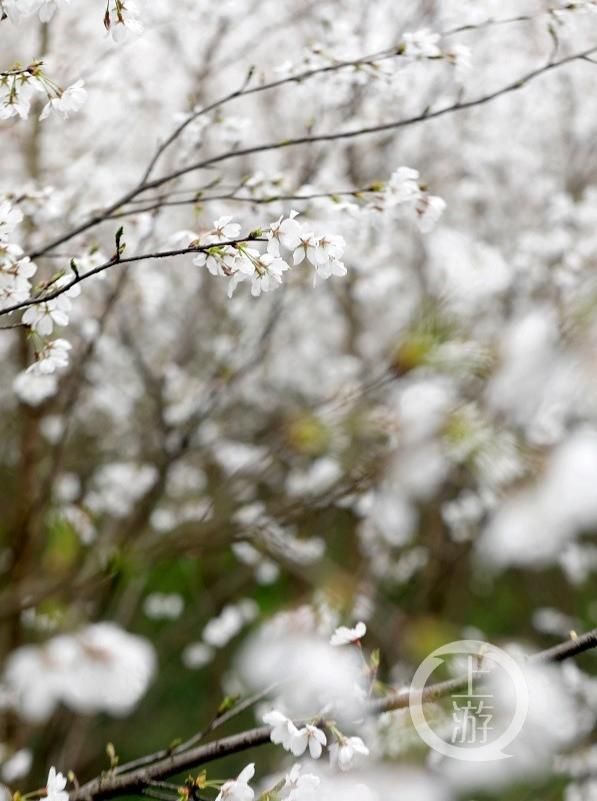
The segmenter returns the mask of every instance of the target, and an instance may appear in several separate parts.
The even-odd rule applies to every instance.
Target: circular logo
[[[524,724],[528,709],[528,690],[524,674],[519,665],[508,653],[491,644],[476,640],[462,640],[449,643],[433,651],[419,666],[412,680],[409,697],[409,708],[412,721],[420,738],[435,751],[449,758],[472,762],[494,761],[512,756],[504,751],[516,737]],[[452,706],[450,740],[445,739],[432,728],[425,714],[429,702],[443,697],[450,700]],[[460,678],[437,685],[435,690],[426,689],[427,681],[448,655],[466,657],[467,672]],[[504,721],[504,709],[497,710],[492,689],[496,682],[505,679],[513,692],[513,704],[508,706],[508,720]],[[500,733],[492,739],[495,728],[501,728]],[[486,686],[483,681],[492,678]],[[499,716],[500,727],[495,726]]]

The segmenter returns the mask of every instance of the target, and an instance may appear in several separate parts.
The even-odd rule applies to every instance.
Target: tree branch
[[[102,775],[70,793],[69,801],[99,801],[142,791],[150,782],[163,779],[221,758],[269,743],[271,730],[270,726],[262,726],[230,736],[178,753],[174,752],[150,765],[119,775]],[[569,640],[534,655],[531,660],[541,662],[561,662],[597,647],[597,628],[583,635],[573,637]],[[422,701],[433,702],[467,686],[469,677],[465,676],[427,686],[422,693]],[[408,707],[409,703],[408,687],[371,703],[368,713],[375,715]]]
[[[77,273],[66,283],[40,295],[4,308],[0,310],[0,316],[6,315],[25,308],[50,301],[68,292],[71,288],[89,278],[105,271],[114,266],[155,259],[167,258],[180,255],[193,254],[209,251],[211,249],[251,242],[262,242],[267,240],[259,237],[249,236],[242,238],[186,248],[166,251],[160,251],[129,257],[112,257],[106,262],[91,269],[83,274]]]
[[[66,233],[29,255],[32,260],[41,256],[78,235],[102,223],[121,208],[147,190],[157,188],[179,177],[200,169],[207,169],[216,164],[232,159],[278,149],[346,139],[398,129],[485,104],[499,97],[523,87],[536,78],[550,71],[577,60],[583,60],[597,51],[597,45],[528,72],[516,80],[495,91],[468,101],[461,101],[434,111],[425,110],[420,114],[412,117],[372,126],[340,132],[333,132],[311,136],[306,136],[229,151],[185,167],[150,181],[144,180],[108,207],[70,231]],[[245,94],[276,87],[286,83],[296,82],[319,73],[367,62],[366,58],[345,62],[306,72],[249,90],[245,90]],[[232,93],[197,113],[197,115],[224,103],[238,94]],[[378,60],[383,54],[376,54]]]

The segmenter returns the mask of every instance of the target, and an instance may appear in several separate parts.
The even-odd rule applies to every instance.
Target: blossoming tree
[[[0,0],[0,402],[1,406],[0,633],[0,793],[3,798],[89,801],[142,795],[160,801],[340,801],[397,798],[430,800],[546,796],[576,801],[595,797],[597,601],[590,583],[597,568],[597,278],[597,176],[592,98],[597,66],[597,3],[592,0],[420,0],[409,3],[357,0],[175,0]],[[411,675],[434,648],[455,640],[498,642],[524,671],[529,711],[505,763],[447,759],[418,737],[409,712]],[[449,695],[477,682],[493,693],[492,723],[504,726],[512,704],[478,648],[471,679],[457,660],[419,694],[435,725],[446,730],[455,714]],[[478,725],[472,718],[458,729],[464,740]]]

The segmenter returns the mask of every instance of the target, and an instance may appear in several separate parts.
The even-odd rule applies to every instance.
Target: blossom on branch
[[[57,774],[55,767],[52,766],[49,772],[46,787],[48,801],[68,801],[69,794],[65,790],[67,781],[65,776],[59,772]]]
[[[253,777],[255,773],[255,767],[254,763],[249,763],[241,772],[235,780],[230,780],[224,783],[221,790],[215,801],[253,801],[254,796],[254,792],[248,783]]]

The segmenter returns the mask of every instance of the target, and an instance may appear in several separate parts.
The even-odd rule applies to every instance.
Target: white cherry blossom
[[[50,769],[47,780],[46,788],[48,801],[68,801],[69,793],[65,791],[67,781],[65,776],[61,773],[56,771],[55,767],[53,765]]]
[[[224,216],[214,222],[214,228],[213,232],[215,237],[220,240],[232,240],[236,239],[240,236],[241,228],[240,224],[231,222],[233,216]]]
[[[53,333],[54,325],[62,327],[68,325],[69,319],[68,312],[71,308],[71,304],[65,296],[61,295],[56,298],[28,307],[25,311],[22,318],[23,322],[42,336],[48,336]]]
[[[254,763],[249,763],[241,772],[236,779],[225,782],[220,792],[216,798],[216,801],[253,801],[254,796],[254,792],[248,783],[253,777],[255,773],[255,767]]]
[[[311,232],[301,232],[298,237],[298,243],[293,250],[293,262],[295,266],[301,264],[306,258],[315,268],[317,265],[317,254],[319,241],[315,235]]]
[[[14,231],[14,230],[23,219],[23,213],[19,208],[14,206],[7,200],[0,200],[0,242],[6,242],[8,239],[8,235]]]
[[[427,233],[433,229],[446,208],[446,204],[444,200],[438,196],[428,195],[423,195],[416,204],[416,221],[419,228],[423,233]]]
[[[319,728],[311,724],[307,724],[292,735],[290,743],[290,750],[297,757],[302,755],[308,747],[310,755],[313,759],[317,759],[321,756],[323,747],[327,745],[327,738],[324,732]]]
[[[296,735],[298,730],[294,723],[287,717],[277,710],[272,710],[264,715],[262,719],[268,725],[272,727],[270,738],[272,743],[281,745],[287,751],[291,750],[291,744]]]
[[[330,644],[334,646],[338,646],[352,643],[360,641],[365,636],[367,629],[366,625],[363,621],[359,622],[352,628],[341,626],[335,630],[330,640]]]
[[[292,210],[286,219],[282,214],[277,221],[272,223],[267,234],[268,242],[267,251],[275,255],[279,255],[280,249],[280,245],[289,250],[295,250],[300,244],[301,227],[296,218],[299,212]]]
[[[414,169],[403,166],[397,169],[392,175],[388,183],[386,191],[386,204],[395,205],[417,201],[421,195],[421,191],[419,185],[419,172]]]
[[[69,362],[69,352],[72,346],[68,341],[58,338],[46,344],[42,350],[38,354],[37,361],[28,368],[28,372],[44,375],[55,373],[59,369],[65,368]]]
[[[330,756],[332,764],[336,765],[342,771],[347,771],[356,766],[361,760],[369,755],[369,750],[361,738],[357,736],[348,737],[344,737],[337,743],[330,745]]]
[[[137,4],[134,0],[114,0],[111,4],[110,8],[106,14],[105,21],[105,26],[115,43],[122,43],[130,36],[138,36],[142,34],[144,30]]]
[[[317,791],[320,785],[320,781],[319,777],[308,773],[302,773],[302,767],[300,763],[296,763],[285,777],[283,786],[280,791],[281,797],[287,801],[316,801],[317,795]]]
[[[44,120],[49,116],[51,111],[59,112],[66,119],[71,113],[79,111],[85,102],[87,97],[87,92],[84,86],[84,80],[79,80],[64,90],[54,98],[50,99],[41,112],[39,119]]]

